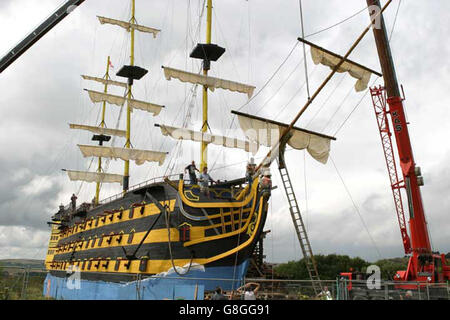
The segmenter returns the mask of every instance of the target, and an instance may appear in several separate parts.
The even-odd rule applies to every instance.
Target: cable
[[[342,83],[345,78],[347,77],[347,73],[345,73],[335,87],[321,105],[313,116],[306,125],[307,128],[316,117],[334,94],[335,92]]]
[[[247,105],[257,97],[261,92],[271,81],[283,66],[287,61],[294,51],[298,45],[299,43],[297,40],[295,44],[293,47],[286,58],[283,61],[275,71],[272,75],[261,88],[255,95],[244,104],[236,110],[240,111],[243,107],[244,107]]]
[[[369,7],[366,7],[362,9],[349,17],[337,23],[336,23],[329,27],[325,28],[321,30],[308,35],[304,38],[307,38],[321,33],[329,30],[347,21],[356,16],[367,9]]]
[[[380,258],[382,260],[382,256],[374,240],[371,235],[365,222],[353,198],[338,169],[331,155],[330,154],[330,159],[342,183],[359,217],[362,223],[362,224],[366,231],[376,250]]]
[[[363,100],[366,96],[369,91],[369,89],[367,89],[365,93],[361,98],[359,101],[349,114],[344,121],[338,128],[334,135],[335,137],[338,133],[343,127],[354,112],[362,102]],[[399,0],[399,2],[395,16],[393,25],[390,34],[389,40],[388,41],[390,45],[392,39],[394,30],[396,26],[398,16],[401,3],[402,0]],[[376,82],[380,77],[377,76],[370,87],[373,87]]]
[[[302,90],[304,87],[306,83],[306,81],[305,81],[296,92],[292,96],[288,102],[283,106],[275,117],[274,119],[277,119],[290,104],[297,96]],[[314,74],[317,69],[317,65],[316,65],[310,74],[310,77]]]
[[[300,65],[305,59],[303,58],[293,69],[288,76],[281,85],[269,99],[265,101],[261,107],[256,111],[255,115],[262,111],[267,104],[268,103],[274,98],[286,83],[295,72]]]
[[[354,112],[359,106],[367,95],[369,91],[369,89],[367,89],[363,96],[361,98],[355,106],[350,113],[346,118],[343,123],[342,123],[334,134],[335,137],[343,127]],[[373,86],[379,78],[378,76],[373,82],[371,86]]]
[[[342,107],[352,92],[353,91],[353,87],[352,86],[338,107],[332,115],[328,121],[322,129],[322,132],[326,131],[325,130],[331,122],[332,120]]]

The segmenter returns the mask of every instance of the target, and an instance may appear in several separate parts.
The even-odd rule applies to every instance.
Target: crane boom
[[[389,166],[395,166],[395,161],[387,158],[388,167],[391,177],[392,186],[397,207],[397,211],[405,249],[405,253],[412,253],[407,270],[397,272],[396,280],[403,281],[428,281],[439,282],[449,277],[448,268],[443,257],[435,254],[432,250],[422,199],[420,187],[424,183],[421,173],[414,160],[412,147],[402,99],[398,83],[383,15],[381,14],[373,29],[374,35],[385,84],[383,88],[379,89],[375,88],[371,90],[373,96],[377,96],[384,107],[378,109],[374,99],[374,106],[378,118],[389,113],[397,147],[397,152],[404,181],[396,181],[396,169]],[[401,205],[400,193],[395,192],[400,188],[406,189],[409,212],[409,225],[410,239],[407,235]],[[380,122],[380,133],[389,140],[383,145],[390,144],[390,132],[388,125]],[[366,0],[371,13],[381,9],[380,0]],[[387,98],[382,97],[385,89]]]
[[[86,0],[68,0],[62,5],[52,14],[43,22],[21,41],[3,57],[1,58],[0,63],[0,73],[1,73],[25,52],[35,43],[41,38],[57,24],[73,11],[77,7],[82,4]]]

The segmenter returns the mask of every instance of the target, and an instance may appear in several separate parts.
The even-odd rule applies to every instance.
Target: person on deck
[[[260,181],[260,185],[261,191],[263,195],[270,195],[271,190],[272,188],[271,173],[269,168],[266,168]]]
[[[200,187],[200,191],[206,195],[208,198],[209,196],[209,183],[210,181],[216,183],[207,172],[207,167],[204,167],[202,172],[199,177]]]
[[[73,194],[71,198],[71,205],[72,211],[75,211],[76,209],[76,202],[77,198],[75,194]]]
[[[192,163],[185,168],[185,172],[188,171],[190,179],[190,184],[195,185],[193,184],[197,184],[197,179],[195,171],[200,172],[196,167],[195,162],[196,161],[192,161]]]
[[[255,173],[256,165],[254,161],[254,160],[253,156],[248,163],[246,169],[246,178],[248,181],[250,188],[253,181],[253,176]]]

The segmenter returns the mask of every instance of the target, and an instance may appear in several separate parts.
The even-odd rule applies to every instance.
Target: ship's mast
[[[203,113],[202,132],[206,134],[208,127],[208,88],[205,84],[203,87]],[[206,43],[211,45],[211,37],[212,15],[212,0],[207,0],[207,15],[206,38]],[[202,140],[201,147],[201,161],[200,170],[202,171],[204,167],[207,167],[207,149],[208,143]],[[206,77],[210,68],[210,61],[205,59],[203,62],[203,73]]]
[[[100,125],[101,129],[105,127],[105,117],[106,105],[106,101],[103,101],[102,112],[102,119]],[[97,205],[99,202],[100,187],[101,185],[99,181],[96,184],[95,204]],[[105,78],[108,81],[109,77],[110,57],[108,55],[107,62]],[[102,157],[98,157],[98,167],[97,172],[101,174],[102,168]],[[108,86],[107,82],[105,82],[104,88],[104,92],[106,95],[108,87]]]
[[[131,126],[131,111],[130,100],[132,97],[132,83],[129,83],[128,90],[127,116],[126,131],[126,141],[125,148],[130,148],[131,146],[130,136]],[[129,160],[126,160],[124,166],[124,176],[123,191],[126,192],[129,186]],[[134,67],[134,43],[135,37],[134,32],[134,28],[130,28],[131,39],[130,52],[130,65]],[[135,14],[135,0],[131,0],[132,2],[132,6],[130,23],[136,23]]]

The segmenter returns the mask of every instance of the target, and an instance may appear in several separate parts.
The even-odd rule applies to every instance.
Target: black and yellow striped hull
[[[255,245],[259,239],[266,219],[269,193],[259,189],[257,178],[251,186],[242,186],[242,180],[217,185],[211,188],[209,197],[201,194],[198,185],[185,185],[181,178],[179,181],[170,181],[151,184],[132,191],[120,198],[89,210],[72,218],[69,222],[56,221],[53,227],[46,262],[46,268],[54,279],[67,277],[67,271],[69,267],[79,271],[83,281],[99,281],[113,283],[129,282],[139,278],[166,276],[170,269],[178,271],[172,275],[179,278],[179,283],[187,282],[181,278],[211,279],[209,280],[188,282],[203,286],[203,290],[212,290],[219,284],[223,287],[235,287],[243,278]],[[165,208],[162,214],[159,204]],[[50,289],[43,288],[49,294]],[[218,282],[212,279],[223,279]]]

